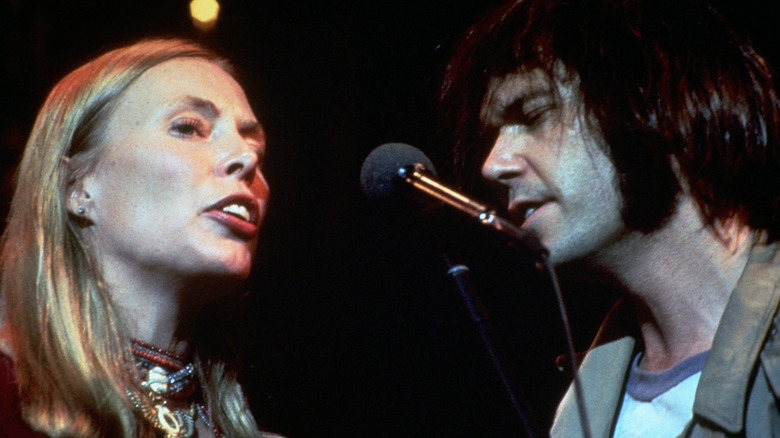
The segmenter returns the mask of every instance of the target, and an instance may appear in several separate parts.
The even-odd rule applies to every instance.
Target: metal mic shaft
[[[416,189],[476,219],[482,224],[517,240],[523,245],[538,254],[542,254],[548,252],[535,235],[518,227],[512,222],[496,214],[495,209],[467,197],[453,190],[436,180],[431,172],[421,163],[406,165],[398,169],[398,177]]]

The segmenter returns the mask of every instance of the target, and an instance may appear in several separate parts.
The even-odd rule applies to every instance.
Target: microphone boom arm
[[[457,192],[438,182],[423,164],[416,163],[411,165],[407,165],[398,169],[398,177],[419,190],[438,200],[443,202],[476,219],[482,224],[517,240],[525,246],[540,254],[548,252],[533,234],[522,229],[510,221],[497,215],[494,209],[471,199]]]

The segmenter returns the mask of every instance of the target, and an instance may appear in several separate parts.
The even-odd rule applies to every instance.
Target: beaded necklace
[[[164,434],[165,438],[191,438],[195,430],[195,422],[199,417],[206,426],[212,429],[216,437],[221,437],[218,427],[210,419],[205,405],[190,400],[197,390],[197,384],[194,374],[194,367],[192,363],[187,364],[185,358],[172,352],[133,339],[132,350],[139,373],[140,391],[126,389],[127,397],[141,416],[152,424],[155,429]],[[185,408],[169,406],[169,402],[180,405],[187,404]]]

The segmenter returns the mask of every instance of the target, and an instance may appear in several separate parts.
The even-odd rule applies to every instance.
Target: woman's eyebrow
[[[220,111],[212,101],[197,97],[188,95],[184,100],[187,105],[191,106],[199,112],[206,116],[210,118],[216,118],[220,115]]]
[[[174,112],[181,109],[192,109],[199,113],[206,118],[213,119],[217,118],[222,113],[212,101],[191,95],[187,95],[176,101],[170,106],[170,110],[167,112]]]
[[[187,95],[182,98],[173,104],[170,112],[174,112],[183,108],[189,108],[193,109],[205,117],[212,120],[218,118],[221,112],[215,104],[210,100],[191,95]],[[265,133],[261,124],[257,120],[250,119],[240,122],[238,129],[242,136],[251,137],[258,141],[265,142]]]
[[[264,130],[262,126],[258,121],[252,120],[242,121],[239,125],[238,130],[241,135],[245,137],[250,137],[259,142],[264,143],[265,141],[265,134]]]

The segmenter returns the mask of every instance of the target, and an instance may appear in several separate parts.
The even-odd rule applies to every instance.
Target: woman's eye
[[[195,119],[185,118],[174,121],[170,129],[170,131],[173,135],[181,137],[190,137],[195,136],[202,137],[206,137],[205,127],[202,121]]]

